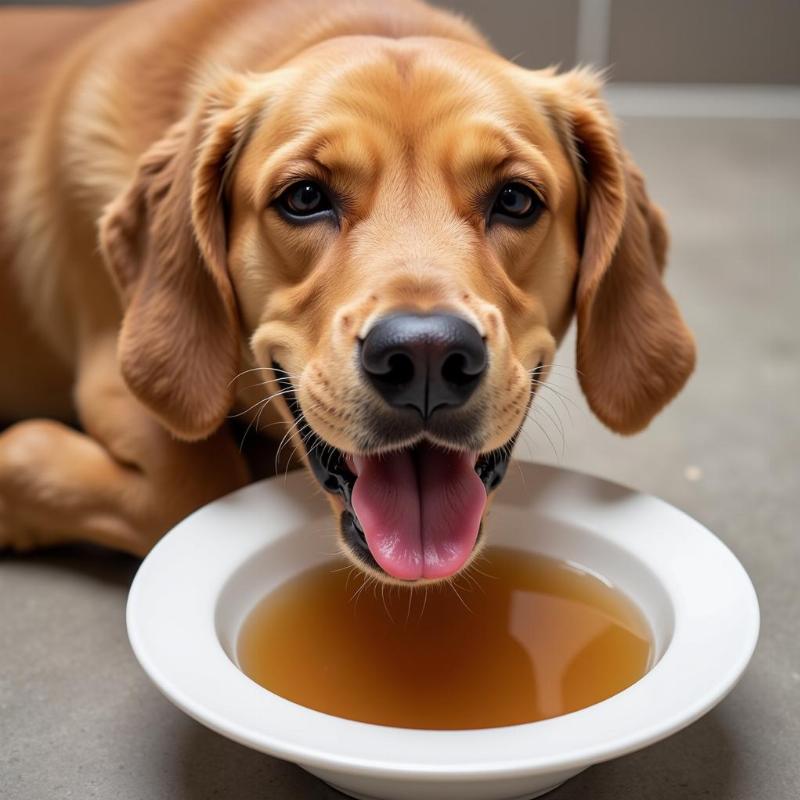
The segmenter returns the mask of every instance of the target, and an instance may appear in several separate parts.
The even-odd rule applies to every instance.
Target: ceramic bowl
[[[698,522],[662,501],[589,476],[559,469],[522,463],[510,470],[487,519],[489,541],[570,561],[612,583],[637,603],[649,622],[654,639],[654,664],[647,674],[626,690],[583,710],[540,722],[492,729],[444,731],[402,729],[355,722],[311,710],[265,690],[240,671],[234,654],[238,631],[247,614],[266,593],[295,574],[331,557],[333,520],[326,503],[304,473],[256,483],[200,509],[170,532],[145,559],[132,585],[126,614],[130,641],[141,666],[168,699],[202,724],[248,747],[294,762],[352,797],[388,800],[507,800],[533,797],[550,790],[588,766],[643,748],[687,726],[719,702],[737,682],[754,651],[759,625],[758,603],[748,575],[725,545]]]

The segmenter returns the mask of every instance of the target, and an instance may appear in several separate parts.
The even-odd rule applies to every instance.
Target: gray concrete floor
[[[798,216],[800,209],[800,122],[669,120],[628,120],[624,137],[648,176],[653,195],[668,209],[674,240],[669,281],[698,337],[700,366],[689,387],[644,434],[630,440],[612,436],[591,418],[569,373],[555,382],[575,403],[569,420],[562,408],[566,440],[563,456],[557,425],[538,415],[554,444],[532,423],[519,450],[522,457],[584,469],[658,495],[688,511],[715,531],[737,554],[755,582],[762,606],[763,626],[759,648],[743,681],[719,707],[686,730],[642,752],[592,768],[551,795],[553,800],[673,800],[786,800],[800,796],[800,614],[798,508],[800,435],[796,411],[800,394],[798,314],[800,283]],[[0,797],[27,800],[78,798],[201,800],[218,797],[228,800],[330,800],[341,796],[293,766],[248,750],[202,728],[165,701],[145,678],[130,652],[124,629],[125,596],[137,562],[114,554],[61,551],[0,562]],[[570,338],[559,357],[565,366],[572,363]]]

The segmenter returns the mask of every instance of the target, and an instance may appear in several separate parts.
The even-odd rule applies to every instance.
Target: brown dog
[[[539,381],[546,378],[557,345],[576,313],[580,382],[593,410],[613,431],[637,432],[680,390],[694,366],[694,342],[661,279],[667,241],[661,214],[648,199],[641,176],[622,150],[592,72],[527,71],[497,56],[465,21],[412,0],[389,3],[371,0],[155,0],[102,10],[2,11],[3,96],[0,105],[2,226],[0,230],[0,417],[17,421],[0,434],[0,546],[20,548],[81,539],[141,554],[188,511],[249,481],[248,468],[224,422],[243,411],[263,430],[286,433],[331,496],[346,554],[382,579],[435,580],[454,574],[474,555],[488,495],[498,483]]]

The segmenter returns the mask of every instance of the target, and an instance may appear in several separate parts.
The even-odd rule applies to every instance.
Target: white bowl
[[[644,747],[690,724],[720,701],[738,681],[754,650],[759,626],[758,602],[749,578],[732,553],[702,525],[662,501],[579,473],[522,463],[511,469],[487,520],[489,540],[571,561],[609,580],[636,602],[650,622],[655,642],[655,665],[644,677],[623,692],[588,708],[541,722],[491,729],[455,731],[411,730],[354,722],[311,710],[270,693],[243,674],[235,663],[235,644],[241,623],[259,599],[287,578],[331,556],[333,519],[327,506],[304,473],[257,483],[211,504],[184,520],[156,546],[138,571],[129,596],[127,618],[130,641],[141,666],[167,698],[204,725],[244,745],[293,762],[354,797],[388,800],[509,800],[542,794],[589,766]]]

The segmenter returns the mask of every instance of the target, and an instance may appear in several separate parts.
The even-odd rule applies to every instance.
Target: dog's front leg
[[[166,530],[199,506],[249,482],[248,469],[229,433],[220,431],[200,443],[179,442],[159,424],[127,390],[118,372],[113,337],[93,348],[82,360],[76,389],[76,403],[83,433],[54,421],[33,419],[14,424],[0,435],[0,547],[22,550],[74,541],[86,541],[140,555],[145,554]]]

